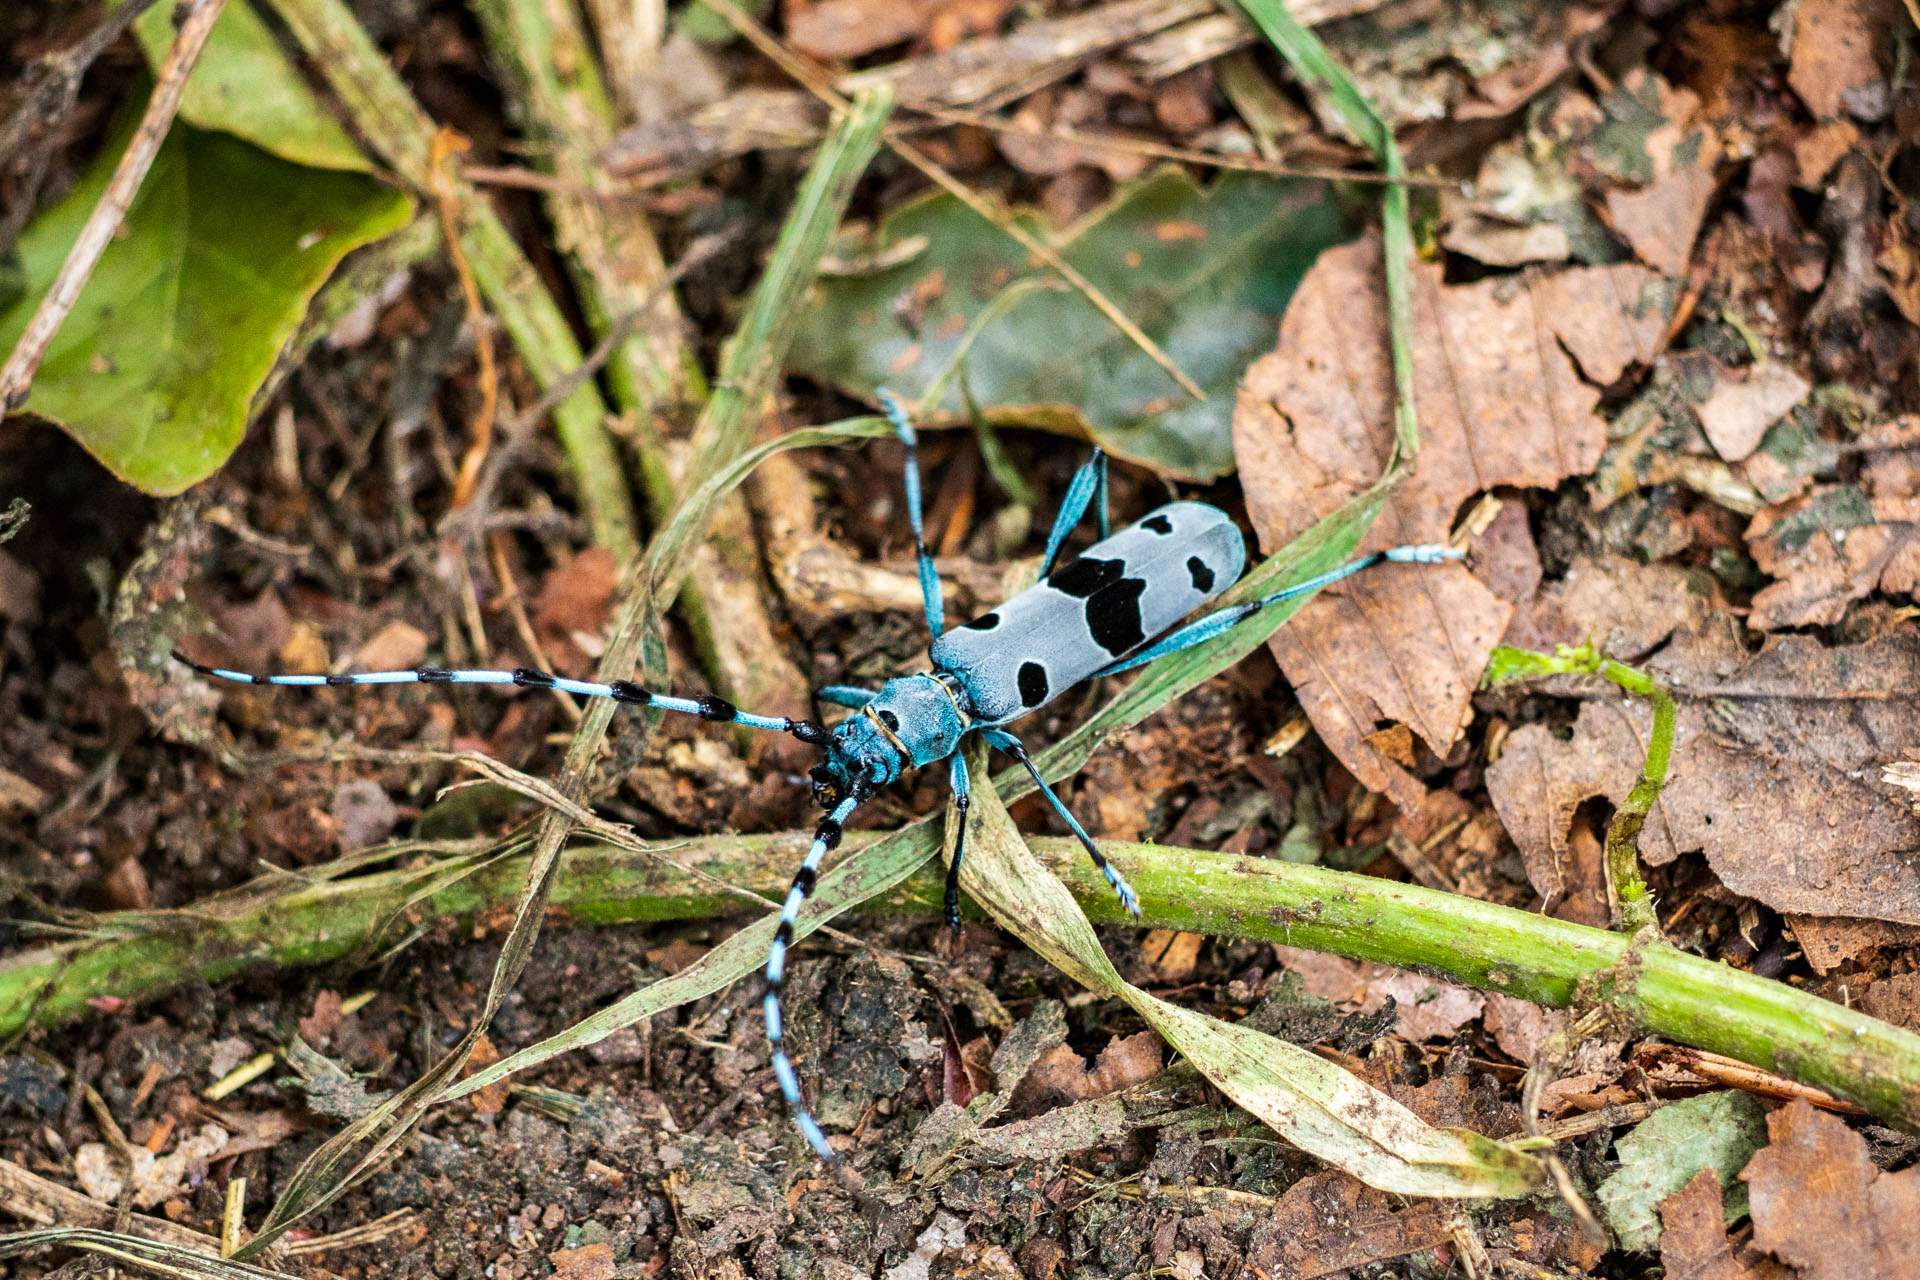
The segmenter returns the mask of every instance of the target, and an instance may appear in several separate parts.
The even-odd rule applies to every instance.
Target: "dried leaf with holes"
[[[1591,469],[1605,444],[1597,390],[1656,349],[1668,320],[1669,292],[1653,274],[1634,264],[1571,270],[1535,281],[1493,280],[1457,287],[1442,286],[1437,268],[1421,268],[1416,288],[1415,381],[1423,444],[1418,471],[1397,490],[1361,549],[1443,540],[1465,500],[1497,485],[1548,486]],[[1451,566],[1382,566],[1310,601],[1270,645],[1317,730],[1357,778],[1410,813],[1426,792],[1411,772],[1366,741],[1383,724],[1406,723],[1435,754],[1443,757],[1467,726],[1472,692],[1513,608],[1463,567]],[[1391,447],[1392,387],[1378,240],[1369,239],[1322,254],[1287,312],[1277,349],[1249,369],[1235,414],[1234,441],[1251,518],[1265,548],[1280,546],[1378,478]]]

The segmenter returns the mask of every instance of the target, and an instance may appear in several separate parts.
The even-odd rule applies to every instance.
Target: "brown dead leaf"
[[[297,1021],[297,1029],[304,1040],[317,1047],[324,1047],[326,1040],[339,1025],[342,1019],[342,1000],[338,992],[330,989],[324,989],[315,996],[311,1013]]]
[[[46,806],[48,798],[45,791],[27,779],[4,768],[0,768],[0,818],[9,818],[23,814],[37,814]]]
[[[1300,976],[1307,993],[1363,1013],[1381,1009],[1389,998],[1394,999],[1398,1016],[1395,1033],[1410,1040],[1445,1039],[1483,1014],[1485,997],[1465,987],[1394,967],[1278,945],[1274,950],[1281,963]]]
[[[1741,462],[1754,452],[1768,428],[1804,399],[1812,387],[1805,379],[1784,365],[1770,363],[1756,366],[1738,375],[1729,373],[1718,382],[1699,412],[1703,429],[1719,455],[1728,462]]]
[[[1882,119],[1890,105],[1887,73],[1892,64],[1891,39],[1898,6],[1894,0],[1799,0],[1794,16],[1792,53],[1788,82],[1814,116],[1825,121],[1849,114],[1868,120]]]
[[[1361,549],[1444,540],[1463,501],[1496,485],[1546,486],[1592,468],[1605,442],[1596,389],[1580,375],[1610,380],[1636,354],[1654,351],[1666,324],[1665,293],[1646,269],[1627,264],[1565,272],[1535,283],[1493,280],[1457,287],[1442,286],[1437,268],[1420,268],[1416,284],[1415,373],[1423,445],[1418,471],[1398,489]],[[1366,786],[1387,794],[1404,812],[1416,809],[1425,790],[1410,772],[1365,741],[1382,723],[1407,723],[1435,754],[1444,756],[1471,719],[1470,695],[1513,609],[1461,566],[1382,566],[1320,595],[1269,643],[1321,737]],[[1251,518],[1265,548],[1277,548],[1377,478],[1390,451],[1392,395],[1378,240],[1369,239],[1322,254],[1289,306],[1276,351],[1251,366],[1235,412],[1235,448]]]
[[[1452,224],[1443,237],[1444,247],[1492,266],[1517,266],[1532,263],[1554,263],[1566,261],[1572,254],[1572,246],[1566,231],[1557,225],[1546,222],[1518,225],[1503,222],[1478,214],[1468,214]]]
[[[153,906],[153,896],[149,880],[143,867],[137,857],[129,857],[116,864],[103,881],[102,888],[109,905],[118,910],[144,910]]]
[[[1057,1093],[1077,1102],[1103,1097],[1158,1075],[1164,1066],[1164,1043],[1155,1032],[1148,1030],[1110,1040],[1093,1064],[1086,1063],[1070,1046],[1059,1045],[1038,1060],[1018,1088],[1023,1098]]]
[[[533,603],[532,625],[556,663],[566,669],[578,669],[578,663],[598,657],[600,634],[608,619],[620,569],[612,552],[603,547],[589,547],[545,575]]]
[[[1498,993],[1487,993],[1483,1020],[1485,1028],[1494,1038],[1501,1051],[1516,1062],[1531,1065],[1550,1036],[1563,1029],[1570,1019],[1566,1011],[1546,1008],[1528,1001]]]
[[[1669,276],[1683,276],[1687,273],[1693,243],[1715,187],[1715,167],[1721,148],[1716,130],[1696,120],[1700,100],[1688,90],[1672,87],[1659,77],[1637,69],[1622,81],[1621,89],[1639,99],[1652,99],[1663,122],[1648,132],[1643,147],[1652,167],[1652,179],[1636,189],[1613,187],[1606,192],[1606,209],[1611,227],[1625,239],[1642,261]]]
[[[1748,548],[1759,568],[1777,581],[1755,594],[1748,624],[1762,631],[1794,627],[1831,625],[1841,620],[1849,603],[1878,589],[1895,594],[1910,594],[1920,582],[1920,475],[1913,451],[1900,451],[1871,459],[1858,484],[1827,485],[1758,513],[1746,532]]]
[[[365,671],[388,670],[406,670],[420,666],[427,654],[428,638],[421,630],[401,620],[394,620],[383,626],[364,642],[353,654],[350,664],[356,669]]]
[[[1206,940],[1205,935],[1162,929],[1149,931],[1142,943],[1142,951],[1152,965],[1154,977],[1158,980],[1168,982],[1179,981],[1191,975],[1196,967],[1198,955]]]
[[[1909,973],[1884,978],[1872,983],[1860,1001],[1860,1007],[1871,1016],[1920,1032],[1920,974]]]
[[[1679,704],[1670,779],[1641,836],[1641,856],[1656,866],[1698,848],[1727,887],[1782,912],[1857,916],[1920,924],[1920,824],[1897,790],[1880,781],[1880,762],[1920,746],[1920,711],[1910,694],[1920,683],[1920,636],[1898,633],[1858,645],[1827,648],[1811,637],[1789,636],[1750,658],[1740,649],[1731,621],[1717,616],[1682,633],[1648,664],[1669,683]],[[1618,804],[1640,773],[1651,719],[1650,708],[1609,691],[1584,704],[1570,738],[1560,742],[1545,726],[1527,725],[1512,732],[1485,776],[1494,805],[1525,858],[1561,860],[1572,814],[1585,799],[1599,794]]]
[[[1295,1183],[1276,1203],[1270,1216],[1256,1228],[1248,1243],[1245,1274],[1283,1276],[1299,1280],[1309,1280],[1436,1247],[1448,1238],[1444,1214],[1436,1203],[1425,1199],[1408,1203],[1369,1188],[1345,1172],[1329,1171],[1311,1175]]]
[[[503,1081],[477,1090],[472,1095],[472,1106],[477,1116],[496,1116],[503,1110],[510,1095],[510,1085]],[[498,1061],[501,1056],[499,1049],[485,1036],[481,1036],[476,1043],[467,1065],[462,1072],[463,1076],[474,1074]]]
[[[1550,652],[1556,644],[1592,643],[1615,659],[1633,663],[1654,650],[1680,629],[1705,617],[1708,601],[1695,591],[1687,573],[1668,564],[1645,564],[1620,556],[1576,559],[1562,579],[1544,587],[1534,599],[1517,610],[1505,643]]]
[[[1881,920],[1822,916],[1790,915],[1785,920],[1813,970],[1823,976],[1868,952],[1883,948],[1901,948],[1920,944],[1920,929]]]
[[[603,1240],[576,1248],[559,1250],[549,1255],[556,1280],[613,1280],[618,1271],[612,1245]]]
[[[1668,1280],[1749,1280],[1749,1272],[1736,1258],[1726,1235],[1722,1191],[1715,1169],[1704,1168],[1679,1191],[1667,1197],[1658,1208],[1663,1227],[1659,1243],[1661,1258]]]
[[[1802,1280],[1920,1280],[1920,1250],[1913,1249],[1912,1228],[1920,1219],[1920,1166],[1892,1174],[1875,1169],[1865,1141],[1843,1121],[1798,1100],[1768,1115],[1770,1145],[1754,1155],[1739,1177],[1750,1186],[1755,1246],[1799,1269]]]
[[[1794,141],[1793,150],[1797,185],[1810,190],[1818,190],[1841,157],[1860,142],[1860,130],[1851,121],[1835,120],[1811,128]]]
[[[258,1150],[269,1150],[308,1127],[299,1115],[289,1110],[242,1111],[216,1107],[209,1112],[229,1134],[228,1140],[212,1158],[215,1162]]]
[[[827,62],[855,58],[921,35],[945,0],[823,0],[817,4],[791,12],[786,28],[789,41],[800,51]]]

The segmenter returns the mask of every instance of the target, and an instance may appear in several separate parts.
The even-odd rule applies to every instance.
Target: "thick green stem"
[[[1671,694],[1652,676],[1603,656],[1591,646],[1562,646],[1552,655],[1501,646],[1490,657],[1485,683],[1489,686],[1540,679],[1554,675],[1596,675],[1611,681],[1630,694],[1650,701],[1654,718],[1641,777],[1615,812],[1604,846],[1609,895],[1614,907],[1618,927],[1630,933],[1659,926],[1648,887],[1639,869],[1638,838],[1663,788],[1669,770],[1677,710]]]
[[[1589,979],[1609,981],[1611,999],[1648,1032],[1737,1058],[1851,1099],[1886,1122],[1920,1130],[1920,1037],[1809,994],[1663,945],[1415,886],[1266,859],[1189,849],[1105,842],[1102,847],[1140,893],[1143,926],[1262,940],[1411,968],[1555,1007],[1571,1006]],[[280,879],[176,915],[136,913],[101,918],[94,939],[64,942],[0,961],[0,1034],[87,1014],[90,1000],[147,998],[194,982],[217,982],[255,966],[302,966],[366,954],[415,930],[437,925],[441,936],[511,908],[527,874],[526,857],[497,859],[416,902],[413,896],[449,870],[445,864],[333,881],[288,892]],[[568,852],[553,889],[551,909],[580,924],[710,918],[739,910],[739,895],[639,854],[595,845]],[[704,837],[671,850],[688,867],[777,902],[808,842],[806,834]],[[1031,845],[1098,923],[1128,923],[1103,879],[1072,840],[1041,838]],[[931,863],[902,884],[855,907],[861,914],[938,920],[944,870]],[[849,836],[847,857],[874,837]]]
[[[354,126],[403,180],[423,194],[432,191],[429,146],[435,127],[341,0],[272,0],[275,9],[350,113]],[[576,372],[584,356],[564,315],[487,201],[470,197],[463,202],[461,244],[481,289],[538,385],[549,388]],[[628,487],[606,425],[606,407],[590,381],[579,387],[553,410],[556,430],[597,542],[625,562],[637,554],[635,523]]]

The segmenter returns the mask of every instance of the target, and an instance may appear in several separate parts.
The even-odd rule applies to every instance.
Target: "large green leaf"
[[[201,128],[229,132],[289,161],[320,168],[370,172],[373,166],[287,58],[277,41],[247,0],[229,0],[210,33],[184,91],[178,117]],[[176,36],[173,4],[156,4],[135,20],[134,31],[151,67],[157,70]]]
[[[1342,219],[1323,184],[1242,174],[1227,175],[1203,192],[1178,170],[1165,170],[1121,192],[1105,207],[1063,234],[1048,232],[1031,213],[1019,218],[1128,313],[1209,395],[1197,403],[1077,292],[1031,292],[983,330],[966,356],[966,386],[995,422],[1071,414],[1107,450],[1179,479],[1209,480],[1233,470],[1230,425],[1236,387],[1249,361],[1272,348],[1283,307],[1317,254],[1343,237]],[[955,354],[970,321],[1015,278],[1047,274],[1013,241],[946,194],[908,204],[881,222],[873,257],[885,262],[888,249],[924,236],[926,246],[909,261],[877,271],[823,280],[804,318],[789,366],[863,398],[883,384],[916,398]],[[961,390],[955,386],[939,407],[947,413],[962,412]]]
[[[175,494],[215,471],[238,445],[248,422],[250,402],[321,284],[346,252],[404,226],[413,213],[410,198],[364,175],[296,166],[224,134],[175,123],[129,212],[121,236],[110,244],[40,367],[26,409],[58,422],[117,476],[152,494]],[[106,149],[74,192],[31,224],[18,243],[27,293],[0,316],[0,351],[12,348],[108,181],[120,147]]]

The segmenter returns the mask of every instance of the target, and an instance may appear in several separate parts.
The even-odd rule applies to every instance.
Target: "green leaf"
[[[1209,393],[1196,403],[1076,291],[1035,291],[982,331],[966,358],[966,385],[990,419],[1002,423],[1066,417],[1111,452],[1178,479],[1209,481],[1233,470],[1230,424],[1237,385],[1249,361],[1272,348],[1280,314],[1317,253],[1343,238],[1342,218],[1320,183],[1231,174],[1203,192],[1181,171],[1168,169],[1122,191],[1112,202],[1064,234],[1048,232],[1030,212],[1018,216],[1028,231],[1051,241]],[[1013,280],[1039,272],[1023,248],[944,193],[909,204],[883,220],[873,250],[883,262],[886,248],[924,236],[927,248],[908,262],[869,274],[823,280],[801,323],[789,367],[864,398],[884,384],[915,400],[957,350],[968,324]],[[937,406],[946,415],[965,415],[957,386]]]
[[[1763,1109],[1751,1096],[1734,1090],[1687,1098],[1658,1110],[1615,1144],[1622,1167],[1597,1190],[1609,1221],[1623,1248],[1648,1251],[1656,1247],[1660,1232],[1658,1204],[1682,1188],[1703,1169],[1713,1167],[1723,1189],[1733,1185],[1735,1177],[1768,1138]]]
[[[322,283],[347,252],[404,226],[413,213],[410,198],[363,175],[294,166],[232,137],[175,123],[129,212],[120,236],[110,244],[42,363],[25,408],[59,423],[116,475],[151,494],[175,494],[216,471],[244,437],[252,399]],[[74,192],[34,222],[19,240],[19,254],[28,284],[26,296],[0,315],[0,351],[14,345],[108,181],[121,147],[107,147]]]
[[[274,37],[247,0],[229,0],[209,35],[184,91],[179,111],[180,118],[200,128],[228,132],[294,163],[328,169],[373,172],[371,163],[286,57]],[[151,6],[134,24],[134,31],[151,68],[157,71],[176,35],[171,3]]]

